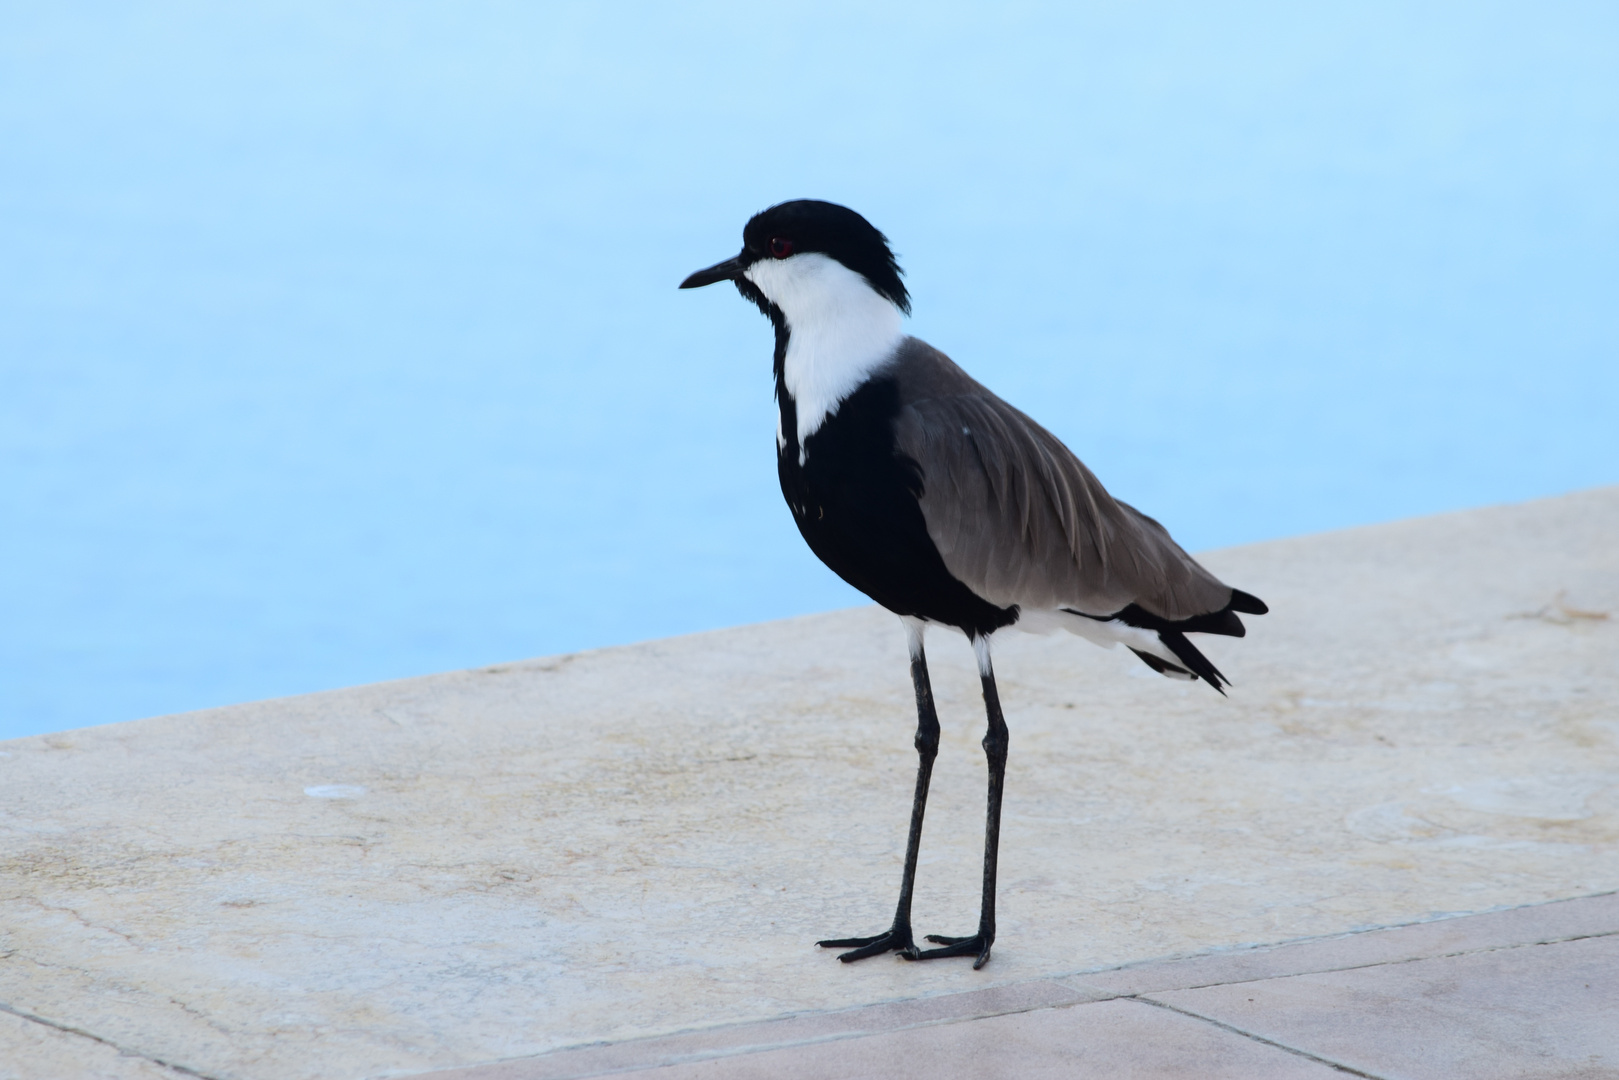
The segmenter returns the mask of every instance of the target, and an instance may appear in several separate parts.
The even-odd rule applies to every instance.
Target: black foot
[[[917,951],[910,926],[895,926],[885,933],[872,937],[833,939],[822,940],[816,943],[819,948],[846,948],[852,950],[838,956],[841,961],[847,963],[895,950],[910,958],[915,958]]]
[[[975,956],[974,969],[980,969],[989,961],[993,939],[980,934],[969,937],[952,937],[937,935],[928,935],[926,940],[939,944],[944,947],[905,954],[907,959],[924,960],[963,956]]]

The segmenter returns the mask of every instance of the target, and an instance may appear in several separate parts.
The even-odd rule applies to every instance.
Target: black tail
[[[1263,601],[1256,597],[1240,590],[1233,589],[1232,597],[1228,609],[1243,613],[1259,615],[1267,614],[1269,609]]]
[[[1193,674],[1205,680],[1213,688],[1225,696],[1224,686],[1230,685],[1230,681],[1178,630],[1161,630],[1158,635],[1160,639]]]
[[[1132,649],[1151,668],[1161,674],[1172,674],[1171,670],[1203,679],[1223,695],[1230,682],[1186,637],[1186,633],[1206,633],[1237,637],[1245,637],[1246,630],[1237,613],[1258,615],[1268,613],[1268,607],[1260,598],[1234,588],[1229,602],[1223,609],[1179,620],[1170,620],[1152,614],[1136,604],[1130,604],[1115,614],[1104,616],[1086,616],[1103,621],[1118,619],[1131,626],[1156,631],[1164,645],[1181,661],[1181,668],[1158,657]]]
[[[1136,655],[1148,666],[1156,672],[1167,677],[1194,680],[1198,677],[1190,671],[1150,653],[1130,647],[1130,651]]]

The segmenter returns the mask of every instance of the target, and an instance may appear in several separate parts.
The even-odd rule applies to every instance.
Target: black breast
[[[1016,608],[1000,608],[982,599],[950,574],[929,535],[918,501],[924,480],[916,463],[896,452],[893,422],[900,408],[898,384],[891,378],[878,377],[862,385],[808,438],[806,460],[800,465],[795,405],[783,387],[778,389],[784,443],[777,454],[781,489],[804,539],[819,558],[840,577],[891,611],[957,626],[972,635],[989,633],[1016,620]]]

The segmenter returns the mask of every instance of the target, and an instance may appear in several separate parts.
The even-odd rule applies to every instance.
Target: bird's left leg
[[[922,960],[959,956],[975,956],[974,969],[980,969],[988,962],[995,935],[995,912],[998,848],[1005,770],[1009,740],[1009,733],[1003,717],[991,663],[988,638],[980,635],[974,639],[987,715],[987,729],[982,744],[986,753],[989,773],[980,925],[976,934],[968,937],[927,936],[927,940],[944,947],[905,954],[906,958]]]
[[[817,942],[819,947],[851,949],[838,958],[846,963],[893,950],[909,957],[916,954],[911,925],[911,908],[923,821],[933,764],[938,750],[940,731],[923,646],[924,623],[912,618],[904,618],[910,653],[910,666],[918,713],[918,724],[915,740],[919,761],[901,889],[893,922],[889,930],[872,937],[830,939]]]

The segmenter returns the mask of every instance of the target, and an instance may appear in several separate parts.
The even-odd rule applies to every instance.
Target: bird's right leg
[[[919,761],[901,889],[892,926],[886,932],[872,937],[830,939],[817,942],[819,947],[851,949],[838,958],[846,963],[891,951],[914,956],[918,951],[913,940],[911,921],[911,908],[923,821],[933,765],[938,749],[940,733],[922,641],[924,624],[908,617],[905,622],[910,653],[910,669],[917,703],[918,725],[915,740]]]

